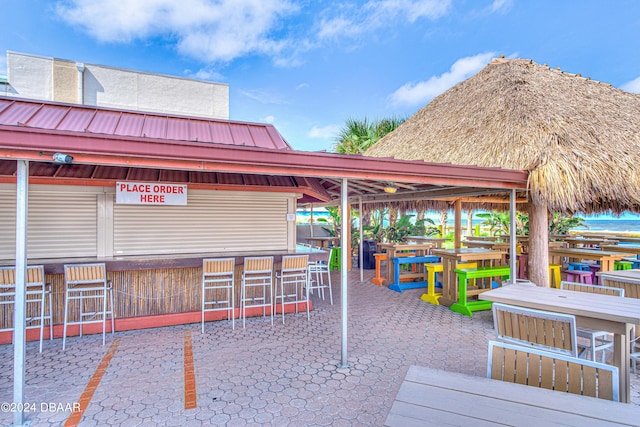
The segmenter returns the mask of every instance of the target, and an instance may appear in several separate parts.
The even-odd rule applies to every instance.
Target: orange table
[[[394,282],[394,273],[390,263],[391,258],[401,256],[421,256],[428,255],[433,244],[427,243],[382,243],[377,246],[382,250],[385,250],[386,252],[388,262],[386,274],[386,283],[387,285]],[[421,278],[422,281],[426,280],[424,276],[424,272],[411,273],[417,278]],[[405,280],[409,278],[408,276]]]

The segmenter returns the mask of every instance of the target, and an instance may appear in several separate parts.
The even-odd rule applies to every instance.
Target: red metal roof
[[[297,151],[290,148],[273,126],[258,124],[161,115],[0,97],[0,182],[11,182],[15,170],[11,159],[22,159],[34,162],[29,174],[42,183],[101,185],[114,180],[153,180],[189,183],[215,189],[244,189],[258,191],[280,191],[302,193],[303,197],[298,202],[327,201],[340,196],[341,178],[350,178],[349,196],[362,196],[373,201],[381,197],[382,188],[389,182],[403,183],[394,197],[403,199],[456,197],[501,192],[508,189],[527,190],[528,172],[493,168],[326,153]],[[62,152],[74,157],[72,165],[50,164],[54,152]]]
[[[106,135],[138,137],[183,141],[192,141],[283,150],[292,150],[273,125],[241,122],[224,120],[162,115],[163,114],[115,110],[82,105],[63,104],[12,98],[0,98],[0,125],[22,126],[59,131],[83,132]]]

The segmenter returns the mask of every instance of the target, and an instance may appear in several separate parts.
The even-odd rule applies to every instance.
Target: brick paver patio
[[[83,426],[201,426],[211,425],[338,426],[379,426],[383,424],[399,387],[410,365],[414,364],[481,376],[486,375],[487,341],[494,337],[491,312],[477,312],[470,318],[419,300],[423,290],[411,290],[398,293],[371,284],[372,271],[365,271],[365,282],[359,283],[359,271],[350,274],[349,295],[349,314],[348,367],[339,367],[341,338],[339,276],[334,272],[334,306],[315,297],[311,320],[307,322],[306,313],[288,314],[284,326],[278,317],[273,327],[263,318],[248,318],[246,330],[237,322],[235,331],[227,321],[206,323],[204,335],[197,324],[116,333],[103,347],[100,335],[72,337],[67,341],[67,350],[62,352],[61,339],[45,342],[42,355],[38,353],[37,342],[27,342],[25,398],[33,410],[25,416],[32,426],[78,425]],[[0,402],[11,402],[13,394],[13,347],[4,344],[0,349]],[[640,405],[640,377],[632,373],[632,402]],[[0,416],[0,425],[10,425],[14,419],[4,406]],[[82,400],[88,401],[83,413],[73,416],[71,409]],[[195,377],[195,396],[192,381]]]

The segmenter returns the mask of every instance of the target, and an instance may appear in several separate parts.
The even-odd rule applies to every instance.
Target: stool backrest
[[[81,264],[65,265],[64,267],[65,281],[67,286],[70,287],[77,285],[104,284],[106,286],[107,279],[106,274],[106,267],[104,263],[98,263],[94,264]]]
[[[32,266],[27,266],[26,287],[40,287],[44,286],[44,265],[36,265]],[[8,267],[0,267],[0,289],[6,290],[15,288],[16,280],[16,266],[10,266]]]
[[[226,275],[234,273],[235,265],[235,258],[217,258],[213,259],[203,259],[203,276],[215,276]]]
[[[619,401],[619,371],[617,367],[533,348],[505,343],[489,341],[488,356],[487,377],[493,379],[564,392],[594,397],[608,400]]]
[[[624,297],[624,289],[620,288],[599,285],[595,285],[578,283],[574,282],[562,281],[561,284],[560,289],[582,292],[593,293],[623,297]]]
[[[246,257],[244,260],[244,273],[246,274],[261,273],[272,272],[273,268],[273,256],[268,256],[266,257]]]
[[[494,324],[498,339],[502,341],[559,353],[577,357],[578,353],[577,346],[577,336],[575,316],[571,315],[537,310],[497,303],[492,304]]]
[[[308,255],[296,255],[292,256],[282,256],[282,262],[281,269],[283,273],[300,271],[301,270],[306,271],[308,263]]]

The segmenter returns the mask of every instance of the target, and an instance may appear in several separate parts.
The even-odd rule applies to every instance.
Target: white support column
[[[340,367],[344,368],[348,367],[347,354],[347,332],[348,310],[348,268],[347,258],[349,255],[346,249],[348,247],[346,230],[349,225],[348,204],[348,180],[343,177],[341,189],[341,208],[342,212],[341,219],[341,238],[340,245],[342,249],[341,252],[340,271],[341,277],[341,362]]]
[[[510,195],[510,283],[515,284],[517,280],[517,238],[516,234],[517,230],[516,223],[516,190],[512,188]]]
[[[14,393],[13,402],[18,410],[14,411],[14,426],[24,426],[24,414],[22,410],[24,402],[25,356],[26,337],[25,332],[26,320],[25,316],[26,306],[26,281],[27,259],[27,229],[28,207],[28,185],[29,163],[25,160],[17,160],[16,210],[16,276],[14,322]]]

